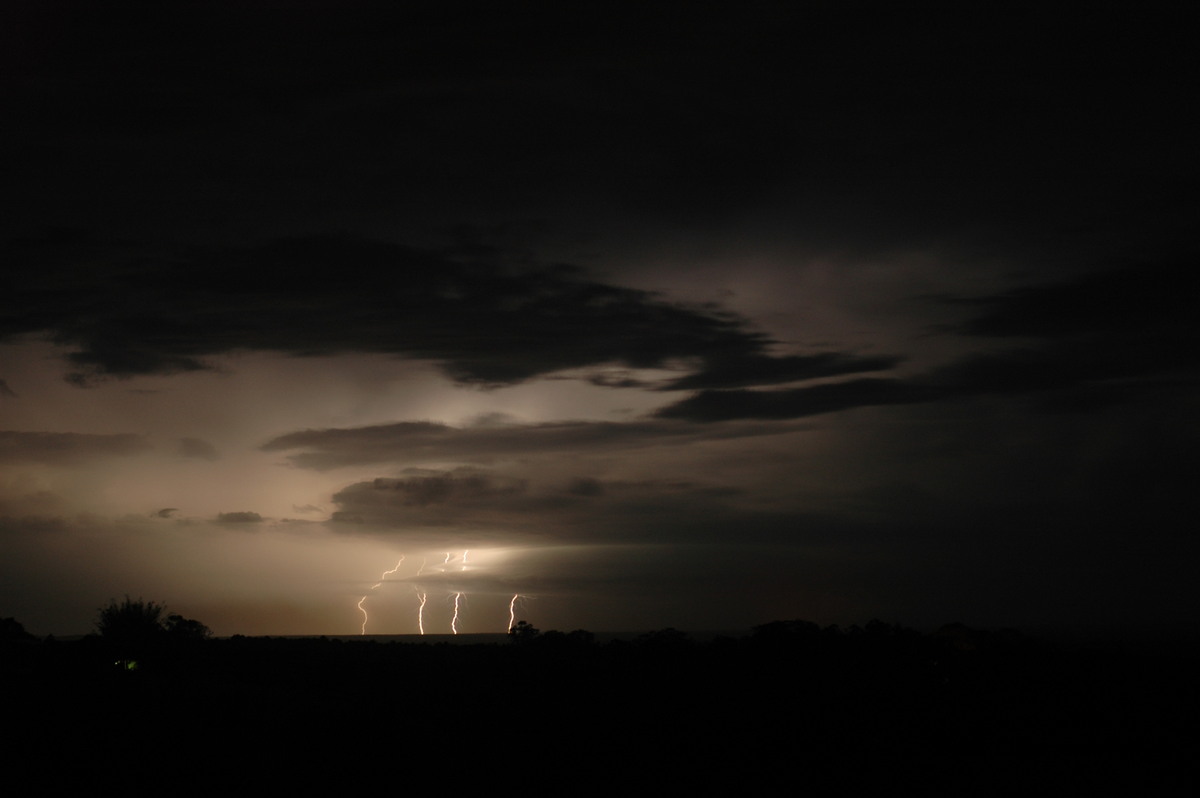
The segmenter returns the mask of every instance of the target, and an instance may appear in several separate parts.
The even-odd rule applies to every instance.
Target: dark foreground
[[[6,642],[3,647],[5,757],[11,777],[29,773],[49,794],[72,782],[129,789],[136,795],[238,793],[254,788],[398,790],[437,782],[450,791],[481,787],[490,793],[593,794],[604,785],[627,792],[786,794],[910,786],[941,794],[1089,792],[1095,788],[1161,795],[1193,787],[1200,750],[1196,652],[1182,649],[1053,645],[1014,633],[983,633],[952,626],[929,636],[878,623],[846,631],[780,621],[743,638],[696,642],[669,629],[630,641],[595,642],[587,633],[547,633],[518,641],[469,645],[243,637],[148,646],[136,653],[136,670],[116,665],[123,656],[100,639]]]

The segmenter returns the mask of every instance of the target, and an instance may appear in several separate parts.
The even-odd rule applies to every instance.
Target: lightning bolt
[[[365,635],[365,631],[368,620],[368,614],[363,606],[363,605],[368,595],[363,595],[357,604],[358,609],[362,614],[363,618],[360,633],[360,635]]]
[[[459,615],[460,601],[463,595],[461,591],[455,593],[453,615],[451,621],[451,629],[453,634],[457,635],[457,623]]]
[[[405,556],[401,555],[395,566],[382,573],[378,581],[370,587],[369,591],[360,598],[356,606],[362,616],[360,634],[365,636],[369,618],[365,604],[371,592],[379,588],[389,576],[395,574],[406,560]],[[463,550],[459,556],[447,550],[441,563],[431,567],[443,574],[447,572],[457,559],[460,571],[467,571],[470,550]],[[466,593],[460,590],[453,593],[453,611],[450,623],[451,632],[456,635],[459,633],[458,624],[466,602]],[[413,588],[418,601],[418,633],[424,636],[424,610],[427,604],[428,592],[419,584],[414,584]],[[509,630],[515,625],[515,604],[526,597],[515,593],[510,601],[509,612]],[[412,579],[413,581],[422,576],[428,566],[427,558],[422,558],[421,565]]]
[[[365,636],[368,620],[368,614],[363,605],[369,594],[360,597],[357,607],[363,616],[360,634]],[[389,575],[394,574],[405,560],[405,556],[402,554],[395,567],[387,571],[382,574],[379,581],[370,588],[372,591],[378,588]]]
[[[424,635],[423,618],[423,613],[427,599],[427,593],[423,592],[418,588],[414,587],[419,601],[418,614],[418,626],[420,635]]]
[[[454,612],[451,623],[452,634],[457,634],[457,624],[459,613],[459,605],[463,594],[461,591],[456,593],[454,600]],[[461,564],[460,571],[465,571],[467,567],[467,562],[469,550],[463,550],[461,557]]]
[[[515,604],[523,597],[515,593],[510,602],[510,615],[507,630],[505,631],[511,631],[515,624]]]
[[[372,586],[372,589],[379,587],[386,578],[388,576],[395,573],[399,568],[406,558],[402,554],[395,567],[387,571],[382,574],[379,582]]]

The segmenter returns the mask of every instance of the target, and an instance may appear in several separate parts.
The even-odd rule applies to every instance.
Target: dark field
[[[1119,786],[1142,791],[1188,784],[1199,747],[1195,651],[1176,648],[1056,645],[1013,632],[978,632],[954,625],[927,635],[880,623],[843,630],[782,621],[743,637],[697,641],[672,629],[603,643],[587,633],[548,633],[511,641],[461,644],[233,637],[145,647],[132,671],[113,664],[122,656],[97,636],[75,641],[7,641],[3,648],[6,749],[13,773],[25,768],[60,781],[122,785],[140,794],[210,792],[228,781],[311,787],[324,779],[399,787],[434,777],[449,786],[507,784],[521,791],[587,793],[598,783],[690,792],[729,787],[778,794],[851,785],[914,785],[945,794],[978,794],[999,787],[1037,793]]]

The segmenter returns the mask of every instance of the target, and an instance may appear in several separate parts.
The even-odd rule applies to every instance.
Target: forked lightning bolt
[[[387,571],[382,574],[379,581],[370,588],[372,591],[378,588],[388,576],[396,572],[404,561],[405,557],[402,554],[395,567]],[[368,619],[368,615],[363,605],[369,594],[361,597],[357,605],[358,609],[363,614],[363,619],[360,634],[365,636]]]
[[[451,632],[456,635],[460,632],[458,626],[462,610],[465,604],[466,593],[460,590],[453,593],[453,611],[450,623]],[[418,601],[418,633],[424,636],[424,612],[428,598],[428,592],[419,584],[414,584],[413,588]],[[508,631],[516,625],[516,604],[527,597],[518,593],[513,595],[509,604]],[[370,595],[369,591],[358,600],[357,607],[362,615],[360,634],[365,635],[369,617],[364,604]],[[379,581],[370,587],[370,592],[378,589],[387,578],[398,571],[406,558],[402,554],[395,566],[381,574]],[[452,552],[446,552],[440,566],[432,566],[442,573],[447,572],[455,558]],[[459,558],[459,571],[466,571],[468,566],[469,550],[463,550]],[[427,561],[424,557],[420,566],[412,579],[417,580],[426,571]]]

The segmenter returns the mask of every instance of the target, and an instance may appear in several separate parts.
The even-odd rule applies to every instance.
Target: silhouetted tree
[[[0,641],[27,640],[37,639],[25,630],[22,624],[11,617],[8,617],[0,619]]]
[[[109,605],[100,609],[96,625],[101,637],[110,645],[117,656],[117,665],[129,671],[138,667],[138,660],[156,640],[161,639],[166,633],[162,615],[165,610],[164,605],[139,599],[133,601],[127,594],[123,601],[110,600]]]
[[[540,633],[539,630],[524,620],[520,620],[509,630],[509,634],[512,640],[519,643],[527,642],[537,638]]]
[[[582,629],[575,629],[567,634],[568,641],[573,645],[580,647],[589,647],[595,644],[595,636],[592,632]]]
[[[152,602],[147,602],[139,598],[136,602],[127,595],[121,603],[111,599],[108,606],[100,609],[96,625],[101,636],[107,640],[120,643],[153,639],[166,630],[162,616],[166,606]]]
[[[633,642],[637,646],[659,650],[680,650],[691,646],[693,642],[688,634],[673,628],[669,627],[644,633],[635,638]]]
[[[812,640],[820,635],[821,629],[816,623],[800,619],[775,621],[753,627],[752,638],[757,642],[785,642],[790,643],[805,640]]]
[[[567,636],[564,632],[552,629],[541,634],[539,638],[539,644],[546,646],[562,646],[566,644]]]
[[[176,613],[168,616],[164,624],[165,630],[169,639],[187,641],[205,640],[211,637],[211,631],[205,624],[193,619],[187,619]]]

